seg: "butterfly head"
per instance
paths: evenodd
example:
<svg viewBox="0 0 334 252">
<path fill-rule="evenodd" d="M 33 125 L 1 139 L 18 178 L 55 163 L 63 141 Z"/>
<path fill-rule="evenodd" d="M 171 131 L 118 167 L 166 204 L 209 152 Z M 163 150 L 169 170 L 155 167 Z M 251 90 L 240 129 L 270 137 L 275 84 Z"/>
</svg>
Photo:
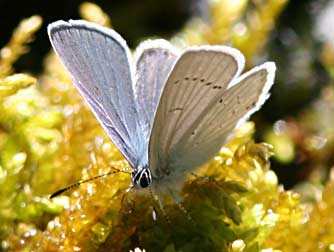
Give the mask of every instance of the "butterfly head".
<svg viewBox="0 0 334 252">
<path fill-rule="evenodd" d="M 151 183 L 152 182 L 152 178 L 150 170 L 148 167 L 139 167 L 139 168 L 133 171 L 131 175 L 132 183 L 134 186 L 135 187 L 141 189 L 139 188 L 144 188 L 148 187 Z"/>
</svg>

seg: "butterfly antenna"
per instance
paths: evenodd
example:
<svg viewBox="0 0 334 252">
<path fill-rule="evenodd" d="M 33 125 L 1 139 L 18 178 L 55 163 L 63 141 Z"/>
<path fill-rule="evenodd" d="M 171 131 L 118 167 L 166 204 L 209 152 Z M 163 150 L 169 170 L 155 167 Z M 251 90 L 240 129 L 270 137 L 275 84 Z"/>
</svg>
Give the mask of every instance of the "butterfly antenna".
<svg viewBox="0 0 334 252">
<path fill-rule="evenodd" d="M 197 179 L 206 181 L 211 182 L 216 182 L 216 180 L 212 177 L 202 176 L 192 172 L 190 174 L 192 175 Z"/>
<path fill-rule="evenodd" d="M 169 190 L 169 193 L 171 197 L 177 205 L 182 212 L 186 215 L 189 222 L 193 224 L 195 224 L 195 223 L 193 219 L 187 210 L 181 202 L 181 201 L 177 195 L 171 190 Z"/>
<path fill-rule="evenodd" d="M 111 168 L 115 170 L 116 171 L 111 171 L 104 174 L 103 174 L 89 178 L 88 179 L 77 182 L 71 185 L 56 191 L 57 192 L 52 193 L 49 198 L 51 199 L 60 195 L 65 192 L 81 185 L 82 184 L 104 177 L 117 173 L 121 172 L 125 172 L 127 173 L 132 170 L 127 169 L 129 168 L 121 169 L 117 169 L 113 167 Z"/>
</svg>

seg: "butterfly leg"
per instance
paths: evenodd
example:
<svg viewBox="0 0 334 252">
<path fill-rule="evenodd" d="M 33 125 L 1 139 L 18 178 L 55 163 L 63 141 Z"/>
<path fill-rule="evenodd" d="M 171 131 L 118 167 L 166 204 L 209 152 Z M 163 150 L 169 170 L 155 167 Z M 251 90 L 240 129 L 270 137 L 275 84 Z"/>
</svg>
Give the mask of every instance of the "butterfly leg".
<svg viewBox="0 0 334 252">
<path fill-rule="evenodd" d="M 158 200 L 159 206 L 163 215 L 165 219 L 168 224 L 171 224 L 171 222 L 170 218 L 165 210 L 163 201 L 162 196 L 161 198 L 158 194 L 158 198 L 157 196 Z"/>
<path fill-rule="evenodd" d="M 191 172 L 191 176 L 192 174 L 195 178 L 203 180 L 210 182 L 216 182 L 215 178 L 212 177 L 202 176 L 195 173 Z"/>
</svg>

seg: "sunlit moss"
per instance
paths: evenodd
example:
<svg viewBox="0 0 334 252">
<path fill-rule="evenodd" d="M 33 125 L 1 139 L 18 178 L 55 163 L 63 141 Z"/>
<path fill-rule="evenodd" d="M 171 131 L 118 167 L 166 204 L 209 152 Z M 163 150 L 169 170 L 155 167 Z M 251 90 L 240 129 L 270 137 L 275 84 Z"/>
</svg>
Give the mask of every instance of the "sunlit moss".
<svg viewBox="0 0 334 252">
<path fill-rule="evenodd" d="M 0 70 L 0 186 L 0 226 L 1 250 L 6 251 L 125 251 L 133 250 L 138 251 L 249 251 L 332 251 L 334 246 L 333 221 L 333 175 L 326 185 L 321 198 L 312 205 L 302 203 L 301 194 L 293 191 L 287 191 L 279 185 L 276 175 L 270 168 L 270 158 L 273 154 L 273 147 L 266 143 L 256 143 L 253 139 L 255 128 L 254 123 L 246 123 L 235 132 L 234 136 L 209 163 L 196 170 L 196 176 L 189 176 L 178 196 L 183 205 L 177 204 L 169 197 L 164 198 L 164 213 L 158 208 L 158 202 L 153 202 L 149 195 L 132 191 L 125 193 L 130 183 L 130 175 L 121 173 L 84 184 L 50 201 L 48 195 L 58 189 L 78 181 L 108 172 L 112 168 L 130 167 L 108 138 L 74 87 L 66 71 L 51 51 L 45 60 L 43 73 L 35 78 L 24 74 L 15 74 L 12 65 L 18 57 L 28 49 L 26 45 L 41 24 L 40 17 L 32 17 L 19 26 L 7 46 L 1 50 Z M 172 40 L 182 45 L 230 42 L 243 50 L 251 61 L 265 43 L 278 15 L 287 1 L 254 1 L 252 8 L 246 8 L 250 1 L 222 1 L 211 1 L 210 10 L 211 22 L 193 20 Z M 86 18 L 110 27 L 109 19 L 98 6 L 87 3 L 81 7 L 81 14 Z M 303 116 L 305 122 L 314 120 L 309 118 L 315 115 L 325 125 L 328 139 L 333 130 L 318 112 Z M 333 100 L 333 91 L 327 90 L 323 95 L 328 98 L 321 100 L 315 108 L 320 111 Z M 313 152 L 321 143 L 315 138 L 311 138 L 306 142 Z M 157 221 L 152 219 L 153 205 L 156 209 Z"/>
<path fill-rule="evenodd" d="M 109 16 L 105 13 L 103 11 L 100 7 L 94 4 L 89 2 L 84 2 L 86 3 L 81 4 L 80 9 L 80 14 L 82 17 L 84 19 L 91 22 L 97 23 L 104 26 L 109 27 L 111 27 L 111 22 Z"/>
<path fill-rule="evenodd" d="M 251 2 L 246 0 L 229 1 L 221 0 L 215 1 L 209 1 L 210 15 L 206 21 L 196 18 L 190 20 L 182 32 L 172 39 L 180 46 L 184 46 L 196 44 L 229 44 L 241 50 L 245 55 L 247 59 L 246 63 L 252 65 L 252 60 L 263 48 L 266 43 L 269 34 L 275 27 L 275 23 L 277 18 L 285 6 L 289 2 L 286 0 L 260 1 L 251 1 L 254 5 L 250 8 Z"/>
<path fill-rule="evenodd" d="M 0 62 L 0 78 L 4 77 L 13 72 L 13 68 L 12 64 L 23 54 L 29 49 L 26 44 L 30 42 L 33 38 L 33 34 L 39 29 L 42 23 L 41 17 L 36 15 L 26 19 L 22 21 L 19 25 L 14 31 L 11 39 L 7 45 L 1 49 L 0 54 L 1 55 Z"/>
<path fill-rule="evenodd" d="M 273 144 L 275 153 L 275 158 L 279 160 L 282 163 L 288 163 L 295 159 L 295 147 L 293 141 L 287 133 L 282 130 L 278 131 L 279 130 L 274 130 L 269 132 L 266 135 L 266 140 L 271 143 Z M 280 121 L 282 122 L 278 122 L 275 124 L 284 123 L 284 122 Z"/>
<path fill-rule="evenodd" d="M 15 74 L 9 76 L 2 79 L 0 79 L 0 97 L 6 97 L 10 95 L 14 94 L 19 90 L 23 88 L 25 88 L 31 85 L 36 84 L 36 79 L 28 75 L 24 74 Z"/>
<path fill-rule="evenodd" d="M 323 191 L 321 199 L 311 208 L 306 209 L 298 214 L 296 211 L 290 212 L 290 216 L 286 215 L 282 218 L 281 225 L 277 225 L 274 230 L 272 235 L 267 239 L 266 244 L 268 244 L 272 247 L 279 248 L 283 251 L 331 251 L 333 245 L 334 235 L 334 220 L 332 212 L 334 205 L 333 193 L 334 195 L 333 171 L 331 177 Z M 299 202 L 294 200 L 297 204 Z M 292 236 L 291 237 L 287 239 L 288 236 Z"/>
</svg>

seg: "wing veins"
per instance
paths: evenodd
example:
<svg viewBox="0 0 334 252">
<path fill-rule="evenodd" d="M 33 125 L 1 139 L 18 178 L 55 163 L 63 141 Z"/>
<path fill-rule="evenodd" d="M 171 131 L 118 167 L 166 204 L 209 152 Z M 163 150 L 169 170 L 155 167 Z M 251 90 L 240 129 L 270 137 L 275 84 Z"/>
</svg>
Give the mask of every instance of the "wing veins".
<svg viewBox="0 0 334 252">
<path fill-rule="evenodd" d="M 91 97 L 90 101 L 92 104 L 95 103 L 96 98 L 95 96 L 95 100 L 92 96 L 91 92 L 89 92 L 87 88 L 81 83 L 80 82 L 80 87 L 81 89 L 86 91 L 86 96 L 90 96 Z M 77 59 L 72 50 L 69 50 L 70 54 L 72 55 L 72 59 L 76 59 L 75 60 L 78 65 L 82 65 L 83 62 L 78 62 Z M 122 135 L 123 139 L 125 137 L 130 138 L 128 131 L 124 128 L 124 124 L 122 123 L 121 125 L 123 129 L 126 133 L 126 136 Z M 117 111 L 114 104 L 112 99 L 110 99 L 110 102 L 113 107 L 111 108 L 115 111 Z M 108 117 L 109 120 L 107 121 L 113 122 L 112 120 L 111 121 L 109 116 L 105 111 L 105 109 L 102 109 L 102 110 L 107 118 Z M 120 122 L 121 122 L 119 113 L 117 112 L 114 114 L 117 116 L 117 120 Z M 104 99 L 102 100 L 98 99 L 102 104 L 106 104 L 105 100 Z M 84 49 L 86 54 L 88 53 L 86 45 L 85 44 Z M 100 67 L 102 65 L 99 65 L 99 69 L 104 69 Z M 83 63 L 87 64 L 86 59 Z M 84 59 L 86 58 L 84 57 L 82 57 L 83 55 L 81 54 L 81 57 Z M 112 123 L 114 126 L 115 129 L 117 127 L 115 127 L 114 123 Z M 79 71 L 83 72 L 81 69 Z M 104 72 L 104 76 L 106 76 Z M 100 99 L 100 96 L 96 96 L 99 97 Z M 100 90 L 99 90 L 100 92 L 102 91 Z M 101 107 L 100 104 L 99 107 Z M 116 121 L 115 118 L 114 120 Z M 96 53 L 95 55 L 97 55 Z M 100 64 L 100 62 L 98 63 Z M 82 69 L 84 69 L 83 67 Z M 92 77 L 91 79 L 93 79 Z M 108 96 L 109 98 L 109 95 Z"/>
<path fill-rule="evenodd" d="M 192 110 L 196 107 L 199 101 L 201 101 L 206 94 L 207 93 L 203 91 L 201 96 L 195 101 L 197 102 L 193 102 L 189 105 L 193 104 L 194 105 L 190 108 L 182 111 L 190 111 L 190 113 L 185 114 L 182 121 L 178 120 L 177 122 L 177 126 L 174 127 L 174 129 L 179 127 L 188 119 L 191 114 Z M 222 61 L 217 60 L 214 68 L 213 66 L 212 68 L 209 75 L 208 73 L 208 76 L 211 76 L 213 72 L 215 72 L 220 65 L 223 64 Z M 223 73 L 221 74 L 222 76 L 228 66 L 227 64 L 224 64 Z M 215 100 L 217 96 L 218 97 L 219 97 L 218 90 L 216 91 L 218 91 L 216 95 L 213 96 L 215 97 L 211 99 Z M 214 60 L 212 58 L 210 62 L 211 65 Z M 175 133 L 170 137 L 174 139 Z M 211 105 L 210 101 L 209 104 L 208 103 L 207 107 L 210 107 L 210 103 Z M 187 132 L 183 132 L 185 133 L 179 138 L 183 138 L 183 135 Z M 227 87 L 228 83 L 222 83 L 226 85 Z M 197 92 L 192 92 L 195 93 L 194 96 L 196 96 L 196 93 Z M 208 92 L 210 91 L 213 92 L 210 89 Z M 202 110 L 205 111 L 206 111 L 206 109 Z M 201 83 L 197 83 L 195 84 L 199 84 Z M 202 89 L 199 90 L 203 90 L 203 87 Z M 188 100 L 191 98 L 187 97 L 190 98 L 186 100 Z M 216 56 L 215 56 L 216 58 L 218 57 Z M 206 59 L 209 60 L 209 58 Z M 188 68 L 191 69 L 191 67 Z"/>
</svg>

